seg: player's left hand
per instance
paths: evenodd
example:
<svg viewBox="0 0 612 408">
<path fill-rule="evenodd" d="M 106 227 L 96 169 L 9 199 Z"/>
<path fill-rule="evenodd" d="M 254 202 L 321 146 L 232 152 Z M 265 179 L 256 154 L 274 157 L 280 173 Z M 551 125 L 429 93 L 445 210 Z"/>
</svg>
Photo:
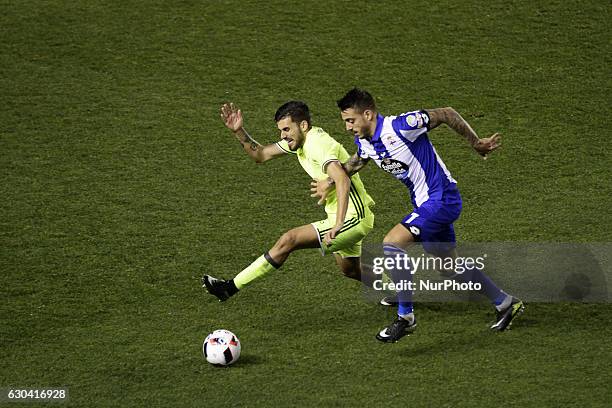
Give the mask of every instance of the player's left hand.
<svg viewBox="0 0 612 408">
<path fill-rule="evenodd" d="M 474 148 L 483 158 L 483 159 L 487 159 L 487 154 L 495 150 L 501 146 L 501 135 L 498 133 L 496 133 L 491 136 L 487 138 L 480 139 Z"/>
<path fill-rule="evenodd" d="M 310 189 L 311 193 L 311 197 L 320 198 L 316 204 L 321 205 L 325 203 L 328 193 L 333 189 L 328 180 L 312 180 Z"/>
<path fill-rule="evenodd" d="M 342 225 L 338 226 L 333 227 L 329 232 L 328 231 L 324 237 L 323 242 L 327 245 L 331 245 L 332 241 L 336 236 L 342 227 Z"/>
<path fill-rule="evenodd" d="M 239 131 L 243 126 L 243 116 L 241 110 L 232 103 L 226 103 L 221 106 L 220 111 L 220 116 L 224 123 L 227 128 L 234 132 Z"/>
</svg>

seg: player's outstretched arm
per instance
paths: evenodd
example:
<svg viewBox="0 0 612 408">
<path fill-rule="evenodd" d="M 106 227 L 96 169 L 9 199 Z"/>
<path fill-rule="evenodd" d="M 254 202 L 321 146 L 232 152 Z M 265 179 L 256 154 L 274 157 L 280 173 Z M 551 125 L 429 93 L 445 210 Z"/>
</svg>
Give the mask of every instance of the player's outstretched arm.
<svg viewBox="0 0 612 408">
<path fill-rule="evenodd" d="M 327 166 L 326 171 L 329 176 L 333 180 L 336 187 L 337 207 L 336 221 L 335 225 L 324 237 L 324 242 L 329 245 L 343 226 L 348 207 L 350 186 L 351 183 L 349 177 L 345 172 L 339 161 L 332 161 Z"/>
<path fill-rule="evenodd" d="M 457 111 L 450 107 L 445 108 L 429 109 L 426 110 L 430 119 L 428 127 L 432 130 L 442 124 L 446 124 L 456 132 L 465 138 L 478 153 L 486 160 L 487 154 L 495 150 L 501 146 L 501 136 L 497 133 L 487 138 L 480 139 L 476 133 Z"/>
<path fill-rule="evenodd" d="M 221 118 L 228 129 L 233 132 L 235 136 L 241 144 L 245 152 L 257 163 L 262 163 L 271 159 L 286 154 L 282 150 L 278 148 L 273 144 L 263 146 L 250 136 L 243 126 L 243 118 L 241 110 L 232 103 L 221 105 L 220 114 Z"/>
</svg>

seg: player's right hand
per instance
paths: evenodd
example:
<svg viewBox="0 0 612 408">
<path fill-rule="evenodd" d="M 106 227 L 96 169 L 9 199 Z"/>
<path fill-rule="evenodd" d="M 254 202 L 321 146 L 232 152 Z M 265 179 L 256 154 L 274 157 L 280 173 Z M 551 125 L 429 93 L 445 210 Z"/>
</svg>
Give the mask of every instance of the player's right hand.
<svg viewBox="0 0 612 408">
<path fill-rule="evenodd" d="M 221 118 L 227 128 L 234 132 L 239 131 L 243 126 L 243 119 L 241 110 L 236 107 L 233 103 L 226 103 L 221 106 L 220 113 Z"/>
<path fill-rule="evenodd" d="M 343 225 L 339 225 L 334 227 L 324 235 L 323 241 L 326 245 L 330 246 L 332 243 L 333 239 L 335 239 L 340 230 L 343 228 Z"/>
<path fill-rule="evenodd" d="M 327 195 L 332 189 L 332 184 L 327 180 L 311 180 L 311 186 L 310 190 L 312 194 L 309 196 L 319 198 L 317 205 L 321 205 L 325 203 Z"/>
<path fill-rule="evenodd" d="M 496 133 L 491 136 L 487 138 L 480 139 L 474 148 L 485 160 L 487 158 L 487 154 L 495 150 L 501 146 L 501 135 L 498 133 Z"/>
</svg>

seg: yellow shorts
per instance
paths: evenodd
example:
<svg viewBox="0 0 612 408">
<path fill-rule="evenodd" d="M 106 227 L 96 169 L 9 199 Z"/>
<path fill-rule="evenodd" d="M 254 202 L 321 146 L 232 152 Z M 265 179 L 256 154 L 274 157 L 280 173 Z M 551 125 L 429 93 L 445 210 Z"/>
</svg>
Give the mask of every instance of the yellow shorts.
<svg viewBox="0 0 612 408">
<path fill-rule="evenodd" d="M 351 218 L 345 220 L 343 227 L 333 240 L 331 245 L 327 245 L 322 241 L 327 232 L 335 226 L 336 220 L 335 214 L 330 214 L 328 219 L 315 222 L 311 224 L 317 231 L 321 248 L 322 254 L 331 253 L 336 253 L 340 255 L 344 258 L 361 256 L 362 241 L 373 228 L 374 224 L 374 213 L 367 209 L 364 218 L 358 218 L 356 214 Z"/>
</svg>

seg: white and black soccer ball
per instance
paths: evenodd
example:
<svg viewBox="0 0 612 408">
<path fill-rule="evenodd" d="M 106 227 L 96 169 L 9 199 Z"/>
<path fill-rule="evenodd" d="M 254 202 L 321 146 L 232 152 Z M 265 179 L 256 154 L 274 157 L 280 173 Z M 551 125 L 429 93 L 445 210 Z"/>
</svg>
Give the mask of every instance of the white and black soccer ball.
<svg viewBox="0 0 612 408">
<path fill-rule="evenodd" d="M 227 330 L 219 329 L 209 334 L 204 341 L 203 346 L 203 352 L 204 356 L 208 362 L 214 365 L 226 366 L 232 364 L 238 360 L 241 350 L 241 345 L 239 340 L 235 334 Z"/>
</svg>

